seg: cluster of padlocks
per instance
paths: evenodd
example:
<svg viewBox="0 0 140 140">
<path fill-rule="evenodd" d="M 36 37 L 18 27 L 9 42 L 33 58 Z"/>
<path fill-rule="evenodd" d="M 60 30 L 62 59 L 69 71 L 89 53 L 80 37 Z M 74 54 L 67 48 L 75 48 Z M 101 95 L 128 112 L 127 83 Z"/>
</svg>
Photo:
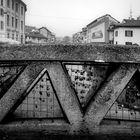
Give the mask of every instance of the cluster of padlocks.
<svg viewBox="0 0 140 140">
<path fill-rule="evenodd" d="M 16 118 L 62 118 L 64 117 L 62 109 L 56 94 L 55 92 L 55 88 L 52 84 L 51 79 L 48 74 L 46 70 L 42 75 L 40 73 L 40 77 L 37 82 L 33 86 L 31 91 L 15 111 L 13 114 Z M 102 66 L 100 67 L 91 65 L 75 64 L 69 64 L 65 65 L 72 83 L 82 107 L 85 107 L 85 101 L 87 96 L 89 96 L 89 91 L 91 88 L 93 89 L 92 94 L 94 94 L 104 79 L 105 80 L 108 67 Z M 136 76 L 131 79 L 131 80 L 118 98 L 108 112 L 104 118 L 107 119 L 111 119 L 132 120 L 140 120 L 140 93 L 137 85 L 138 81 L 136 80 Z M 0 68 L 0 86 L 1 96 L 5 91 L 7 86 L 9 86 L 19 73 L 20 72 L 22 68 L 17 66 L 13 67 L 6 67 L 6 66 Z"/>
<path fill-rule="evenodd" d="M 4 66 L 0 67 L 0 97 L 4 96 L 3 95 L 8 89 L 12 84 L 15 79 L 16 79 L 17 75 L 21 72 L 22 68 L 23 67 L 17 66 Z"/>
<path fill-rule="evenodd" d="M 66 67 L 69 75 L 73 84 L 73 86 L 75 89 L 77 93 L 77 95 L 82 106 L 83 107 L 85 106 L 87 98 L 85 97 L 89 96 L 88 93 L 91 88 L 91 86 L 94 91 L 93 96 L 94 94 L 99 87 L 101 83 L 102 83 L 105 78 L 108 67 L 104 66 L 99 67 L 99 66 L 90 65 L 86 64 L 78 64 L 80 65 L 74 64 L 67 64 Z"/>
<path fill-rule="evenodd" d="M 139 122 L 140 118 L 140 93 L 136 85 L 136 80 L 133 78 L 129 83 L 122 93 L 121 94 L 117 100 L 110 109 L 105 117 L 105 118 L 112 119 L 129 120 L 133 120 L 137 121 L 138 120 Z"/>
<path fill-rule="evenodd" d="M 92 86 L 92 78 L 88 76 L 86 71 L 83 66 L 84 65 L 66 65 L 67 71 L 68 69 L 68 74 L 69 74 L 74 87 L 76 91 L 81 104 L 84 105 L 84 99 L 87 94 L 89 90 Z"/>
<path fill-rule="evenodd" d="M 84 97 L 88 96 L 88 93 L 92 86 L 93 90 L 93 94 L 95 89 L 95 92 L 105 77 L 106 74 L 108 69 L 107 68 L 109 67 L 101 66 L 101 67 L 89 65 L 77 65 L 71 64 L 67 65 L 66 66 L 67 70 L 73 84 L 73 88 L 74 87 L 76 91 L 81 104 L 84 108 L 85 99 L 87 99 Z M 108 112 L 105 117 L 107 119 L 112 119 L 131 120 L 140 120 L 140 94 L 134 81 L 135 80 L 134 77 L 124 90 L 119 97 L 115 102 Z"/>
<path fill-rule="evenodd" d="M 50 80 L 46 72 L 43 76 L 34 87 L 27 97 L 25 99 L 23 102 L 17 109 L 14 113 L 14 114 L 16 117 L 17 118 L 61 118 L 63 117 L 63 113 L 62 112 L 59 104 L 57 98 L 56 100 L 56 95 Z"/>
</svg>

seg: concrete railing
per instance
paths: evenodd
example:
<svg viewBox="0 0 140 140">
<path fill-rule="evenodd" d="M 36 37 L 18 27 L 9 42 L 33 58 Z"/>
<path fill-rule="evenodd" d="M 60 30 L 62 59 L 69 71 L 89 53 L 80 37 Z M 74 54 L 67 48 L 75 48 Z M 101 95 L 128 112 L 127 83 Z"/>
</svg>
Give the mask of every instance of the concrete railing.
<svg viewBox="0 0 140 140">
<path fill-rule="evenodd" d="M 140 48 L 135 46 L 100 45 L 96 44 L 96 45 L 73 46 L 59 45 L 37 46 L 33 45 L 27 46 L 12 46 L 10 45 L 0 46 L 0 80 L 1 84 L 0 107 L 0 133 L 8 134 L 14 133 L 18 134 L 25 133 L 32 133 L 44 135 L 52 135 L 50 134 L 58 135 L 100 135 L 140 135 L 139 103 L 135 103 L 135 100 L 131 105 L 129 105 L 119 98 L 124 91 L 127 90 L 127 86 L 131 87 L 135 87 L 131 81 L 135 81 L 139 91 L 138 83 L 139 79 L 140 59 Z M 9 118 L 15 112 L 24 99 L 28 96 L 39 82 L 41 82 L 41 78 L 45 73 L 50 81 L 52 88 L 55 93 L 53 97 L 54 104 L 52 105 L 53 113 L 48 111 L 46 115 L 28 115 L 24 112 L 25 118 Z M 115 118 L 106 116 L 115 103 L 122 105 L 123 111 L 120 112 L 125 114 L 118 116 Z M 132 109 L 136 113 L 134 118 L 128 116 L 124 117 L 126 112 L 130 114 Z M 31 110 L 27 107 L 24 111 L 33 111 L 35 114 L 37 110 L 31 108 Z M 55 113 L 61 109 L 62 116 L 58 113 L 55 117 Z M 42 87 L 40 86 L 39 90 L 35 91 L 40 92 Z M 40 112 L 43 105 L 40 103 Z M 48 90 L 42 90 L 46 94 Z M 47 109 L 49 109 L 49 103 L 47 103 Z M 39 98 L 42 99 L 42 92 Z M 59 104 L 55 104 L 56 99 Z M 49 113 L 53 116 L 48 117 Z M 121 110 L 117 108 L 117 112 Z M 30 99 L 27 104 L 30 104 Z M 38 98 L 36 96 L 32 99 Z M 43 100 L 48 100 L 47 98 Z"/>
</svg>

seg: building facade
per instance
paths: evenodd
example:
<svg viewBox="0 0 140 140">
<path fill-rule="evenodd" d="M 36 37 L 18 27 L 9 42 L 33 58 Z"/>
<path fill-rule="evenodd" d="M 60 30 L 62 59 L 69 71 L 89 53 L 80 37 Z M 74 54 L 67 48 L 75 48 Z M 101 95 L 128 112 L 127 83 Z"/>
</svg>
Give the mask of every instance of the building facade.
<svg viewBox="0 0 140 140">
<path fill-rule="evenodd" d="M 29 44 L 43 44 L 47 43 L 47 38 L 41 34 L 37 31 L 33 31 L 31 32 L 26 34 L 25 37 L 26 42 L 24 43 Z"/>
<path fill-rule="evenodd" d="M 78 43 L 83 44 L 87 43 L 87 28 L 86 27 L 81 29 L 83 30 L 80 32 L 78 32 L 74 34 L 73 35 L 72 37 L 74 45 L 75 44 L 80 44 Z"/>
<path fill-rule="evenodd" d="M 26 44 L 33 44 L 31 43 L 36 44 L 41 44 L 54 43 L 55 41 L 55 35 L 52 34 L 51 31 L 50 31 L 45 27 L 39 28 L 39 29 L 33 26 L 27 26 L 26 24 L 25 29 L 25 40 Z"/>
<path fill-rule="evenodd" d="M 114 26 L 114 44 L 129 45 L 137 44 L 140 45 L 140 22 L 139 18 L 138 20 L 130 19 L 132 20 L 125 20 L 127 19 L 123 20 L 123 22 L 119 24 Z"/>
<path fill-rule="evenodd" d="M 84 41 L 83 40 L 82 32 L 78 32 L 74 34 L 73 33 L 72 39 L 74 44 L 80 44 Z"/>
<path fill-rule="evenodd" d="M 120 22 L 118 21 L 114 18 L 111 16 L 107 14 L 108 15 L 105 15 L 101 17 L 98 18 L 89 24 L 87 26 L 87 43 L 98 42 L 107 43 L 111 42 L 113 38 L 111 38 L 111 32 L 108 31 L 109 28 L 111 24 L 115 24 Z"/>
<path fill-rule="evenodd" d="M 0 0 L 0 42 L 17 43 L 25 43 L 25 15 L 26 9 L 27 11 L 26 5 L 22 0 Z"/>
<path fill-rule="evenodd" d="M 48 38 L 47 43 L 53 43 L 55 40 L 55 35 L 49 30 L 45 27 L 42 27 L 38 29 L 40 33 L 41 34 L 47 38 L 47 40 Z"/>
</svg>

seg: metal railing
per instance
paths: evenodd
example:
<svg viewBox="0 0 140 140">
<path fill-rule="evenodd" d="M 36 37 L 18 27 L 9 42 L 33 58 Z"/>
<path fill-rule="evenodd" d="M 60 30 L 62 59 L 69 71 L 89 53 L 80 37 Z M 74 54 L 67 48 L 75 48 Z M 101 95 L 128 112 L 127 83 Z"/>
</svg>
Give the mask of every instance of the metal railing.
<svg viewBox="0 0 140 140">
<path fill-rule="evenodd" d="M 79 135 L 83 134 L 87 135 L 102 134 L 132 134 L 139 135 L 140 123 L 140 101 L 139 82 L 140 76 L 139 72 L 140 68 L 140 56 L 139 58 L 140 48 L 135 46 L 117 46 L 105 44 L 92 44 L 88 45 L 38 45 L 21 45 L 23 46 L 15 45 L 8 46 L 6 45 L 0 46 L 0 88 L 1 92 L 0 105 L 0 120 L 1 124 L 0 131 L 9 127 L 8 131 L 21 131 L 26 127 L 26 131 L 30 131 L 40 132 L 44 131 L 48 134 L 57 134 L 57 133 L 73 135 L 77 134 Z M 120 121 L 119 123 L 113 124 L 112 120 L 117 122 Z M 109 124 L 105 124 L 106 120 Z"/>
</svg>

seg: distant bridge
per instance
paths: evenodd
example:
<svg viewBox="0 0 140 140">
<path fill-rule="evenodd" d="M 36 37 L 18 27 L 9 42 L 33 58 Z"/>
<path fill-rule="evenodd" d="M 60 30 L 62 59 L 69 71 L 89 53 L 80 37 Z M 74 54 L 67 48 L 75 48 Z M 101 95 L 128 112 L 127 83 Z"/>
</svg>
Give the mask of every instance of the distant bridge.
<svg viewBox="0 0 140 140">
<path fill-rule="evenodd" d="M 0 46 L 0 124 L 0 136 L 5 139 L 11 136 L 15 136 L 19 137 L 26 134 L 28 136 L 37 137 L 53 135 L 76 136 L 94 136 L 98 135 L 117 136 L 140 136 L 140 81 L 140 47 L 132 46 L 123 46 L 103 44 L 101 45 L 81 45 L 77 46 L 71 45 L 21 45 L 22 46 L 6 45 Z"/>
</svg>

